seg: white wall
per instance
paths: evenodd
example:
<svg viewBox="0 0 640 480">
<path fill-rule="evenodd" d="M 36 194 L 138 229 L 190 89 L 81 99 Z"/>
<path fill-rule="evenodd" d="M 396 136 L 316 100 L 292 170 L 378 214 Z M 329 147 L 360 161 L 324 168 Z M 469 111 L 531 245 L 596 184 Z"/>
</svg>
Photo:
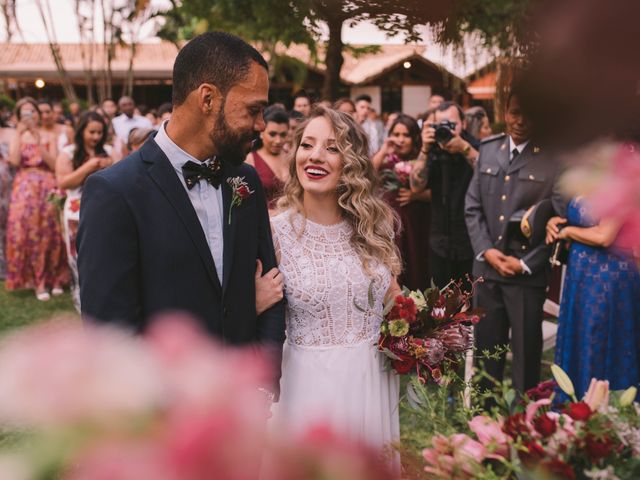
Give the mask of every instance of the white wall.
<svg viewBox="0 0 640 480">
<path fill-rule="evenodd" d="M 381 114 L 381 88 L 378 86 L 357 86 L 351 88 L 351 93 L 350 98 L 355 101 L 356 97 L 362 94 L 366 94 L 371 96 L 372 100 L 371 107 L 379 114 Z"/>
<path fill-rule="evenodd" d="M 419 114 L 425 112 L 427 109 L 428 101 L 431 95 L 431 87 L 427 85 L 406 85 L 402 87 L 402 112 L 408 115 L 415 117 Z"/>
</svg>

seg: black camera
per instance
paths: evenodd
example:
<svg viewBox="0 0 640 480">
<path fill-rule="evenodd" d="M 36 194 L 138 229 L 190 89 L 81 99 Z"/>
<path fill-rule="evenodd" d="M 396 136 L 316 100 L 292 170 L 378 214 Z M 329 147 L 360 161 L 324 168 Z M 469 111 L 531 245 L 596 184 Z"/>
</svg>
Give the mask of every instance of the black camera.
<svg viewBox="0 0 640 480">
<path fill-rule="evenodd" d="M 428 126 L 435 129 L 435 139 L 438 144 L 444 145 L 450 141 L 454 136 L 455 127 L 457 123 L 446 120 L 444 120 L 438 123 L 430 123 Z"/>
</svg>

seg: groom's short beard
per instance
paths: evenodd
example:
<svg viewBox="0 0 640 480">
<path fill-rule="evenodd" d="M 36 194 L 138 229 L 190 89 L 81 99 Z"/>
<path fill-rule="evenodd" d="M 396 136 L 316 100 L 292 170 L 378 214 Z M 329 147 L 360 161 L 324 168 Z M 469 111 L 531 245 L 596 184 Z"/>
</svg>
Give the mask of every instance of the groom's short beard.
<svg viewBox="0 0 640 480">
<path fill-rule="evenodd" d="M 250 150 L 251 141 L 255 138 L 256 132 L 252 129 L 249 131 L 234 131 L 226 121 L 224 110 L 226 99 L 224 96 L 218 115 L 214 129 L 210 135 L 213 142 L 216 146 L 218 151 L 218 157 L 221 162 L 229 164 L 236 167 L 242 164 Z"/>
</svg>

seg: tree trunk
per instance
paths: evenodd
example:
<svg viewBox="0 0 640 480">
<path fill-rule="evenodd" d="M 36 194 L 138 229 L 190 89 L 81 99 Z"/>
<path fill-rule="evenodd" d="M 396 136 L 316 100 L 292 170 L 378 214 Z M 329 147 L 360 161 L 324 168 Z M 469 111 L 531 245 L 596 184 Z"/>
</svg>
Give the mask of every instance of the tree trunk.
<svg viewBox="0 0 640 480">
<path fill-rule="evenodd" d="M 36 5 L 42 20 L 47 37 L 50 50 L 59 75 L 65 96 L 69 101 L 77 101 L 78 99 L 72 83 L 64 66 L 60 52 L 59 45 L 56 40 L 55 33 L 47 20 L 41 0 L 36 0 Z M 51 19 L 51 12 L 49 4 L 47 2 L 47 8 Z"/>
<path fill-rule="evenodd" d="M 341 38 L 343 18 L 330 17 L 326 19 L 329 29 L 329 38 L 327 46 L 325 61 L 326 68 L 324 81 L 322 91 L 322 99 L 333 101 L 338 98 L 341 81 L 340 80 L 340 71 L 344 61 L 342 52 L 344 46 Z"/>
<path fill-rule="evenodd" d="M 133 97 L 134 72 L 133 69 L 134 60 L 136 53 L 136 39 L 132 37 L 132 42 L 130 46 L 130 55 L 126 87 L 124 95 L 128 96 Z"/>
</svg>

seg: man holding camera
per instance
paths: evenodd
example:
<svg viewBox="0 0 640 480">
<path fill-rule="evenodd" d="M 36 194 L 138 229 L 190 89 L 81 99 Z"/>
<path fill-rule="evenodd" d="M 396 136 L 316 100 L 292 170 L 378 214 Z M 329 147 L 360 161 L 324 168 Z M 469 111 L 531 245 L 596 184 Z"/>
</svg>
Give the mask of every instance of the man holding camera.
<svg viewBox="0 0 640 480">
<path fill-rule="evenodd" d="M 478 154 L 478 141 L 465 131 L 464 115 L 460 106 L 453 102 L 443 102 L 427 118 L 423 126 L 422 135 L 423 145 L 411 178 L 412 190 L 417 192 L 427 189 L 432 191 L 431 209 L 430 266 L 433 281 L 439 288 L 443 288 L 452 280 L 464 279 L 466 275 L 472 273 L 473 253 L 464 218 L 464 203 L 466 191 L 473 175 L 474 167 Z"/>
<path fill-rule="evenodd" d="M 512 369 L 513 388 L 522 393 L 539 382 L 542 347 L 542 322 L 549 261 L 549 250 L 541 240 L 535 240 L 528 223 L 535 215 L 536 208 L 549 204 L 558 171 L 557 163 L 531 138 L 531 124 L 521 107 L 518 94 L 512 92 L 507 100 L 505 114 L 507 133 L 488 138 L 482 142 L 475 172 L 466 196 L 465 217 L 475 255 L 473 274 L 484 278 L 484 282 L 478 285 L 474 306 L 484 309 L 485 315 L 475 328 L 475 338 L 477 350 L 495 352 L 496 347 L 510 344 L 513 356 Z M 504 353 L 498 358 L 484 359 L 484 372 L 497 381 L 502 381 L 505 359 Z M 481 387 L 492 388 L 492 382 L 487 379 L 481 382 Z M 545 235 L 536 235 L 543 240 Z"/>
</svg>

